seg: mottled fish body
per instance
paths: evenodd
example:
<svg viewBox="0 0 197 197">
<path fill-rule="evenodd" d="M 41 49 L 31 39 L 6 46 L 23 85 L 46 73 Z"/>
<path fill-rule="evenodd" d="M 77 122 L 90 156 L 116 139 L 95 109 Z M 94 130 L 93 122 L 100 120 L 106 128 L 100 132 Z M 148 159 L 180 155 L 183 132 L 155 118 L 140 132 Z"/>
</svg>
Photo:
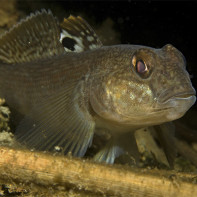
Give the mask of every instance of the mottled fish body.
<svg viewBox="0 0 197 197">
<path fill-rule="evenodd" d="M 95 156 L 95 160 L 113 163 L 115 158 L 125 151 L 130 151 L 137 158 L 137 148 L 133 133 L 136 129 L 148 126 L 157 125 L 177 119 L 183 116 L 188 109 L 196 102 L 195 92 L 185 67 L 186 65 L 184 57 L 176 48 L 169 44 L 159 49 L 137 45 L 125 45 L 103 46 L 101 42 L 90 26 L 80 17 L 71 16 L 60 25 L 52 13 L 44 10 L 31 15 L 14 27 L 0 38 L 0 97 L 5 98 L 11 109 L 24 117 L 18 126 L 15 134 L 18 141 L 30 148 L 52 151 L 57 147 L 66 154 L 70 152 L 75 156 L 83 156 L 91 145 L 95 129 L 106 129 L 112 137 L 108 144 Z"/>
</svg>

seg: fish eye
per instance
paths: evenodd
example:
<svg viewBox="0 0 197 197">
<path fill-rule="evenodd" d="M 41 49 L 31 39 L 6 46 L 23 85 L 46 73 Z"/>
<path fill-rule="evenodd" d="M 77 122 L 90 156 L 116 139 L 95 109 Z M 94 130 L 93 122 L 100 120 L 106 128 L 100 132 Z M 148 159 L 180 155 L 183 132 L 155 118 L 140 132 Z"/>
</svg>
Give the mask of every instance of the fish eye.
<svg viewBox="0 0 197 197">
<path fill-rule="evenodd" d="M 146 61 L 144 61 L 140 58 L 138 59 L 135 55 L 132 60 L 133 67 L 134 67 L 137 74 L 142 78 L 148 78 L 148 77 L 150 74 L 149 70 L 149 66 L 144 62 Z"/>
<path fill-rule="evenodd" d="M 148 69 L 146 65 L 142 60 L 138 60 L 137 62 L 136 60 L 136 65 L 135 66 L 137 73 L 142 74 L 146 72 L 147 70 L 148 72 Z"/>
</svg>

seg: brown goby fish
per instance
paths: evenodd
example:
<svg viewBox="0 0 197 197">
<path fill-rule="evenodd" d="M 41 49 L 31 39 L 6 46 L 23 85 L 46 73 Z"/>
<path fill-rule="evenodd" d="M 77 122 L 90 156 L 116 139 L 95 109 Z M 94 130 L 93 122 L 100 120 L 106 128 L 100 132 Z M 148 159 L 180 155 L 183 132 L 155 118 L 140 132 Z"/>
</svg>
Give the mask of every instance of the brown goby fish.
<svg viewBox="0 0 197 197">
<path fill-rule="evenodd" d="M 73 156 L 82 157 L 91 145 L 94 133 L 102 129 L 106 130 L 112 136 L 108 143 L 93 159 L 113 164 L 115 158 L 125 151 L 129 151 L 134 157 L 138 157 L 134 131 L 137 129 L 169 122 L 182 117 L 186 112 L 196 101 L 195 92 L 186 69 L 186 63 L 183 54 L 172 45 L 168 44 L 159 49 L 138 45 L 123 45 L 103 46 L 101 42 L 90 26 L 80 17 L 70 16 L 60 25 L 50 11 L 42 10 L 31 15 L 0 37 L 0 97 L 5 99 L 9 107 L 23 117 L 15 133 L 16 139 L 25 146 L 39 150 L 52 151 L 59 148 L 65 154 L 71 152 Z"/>
</svg>

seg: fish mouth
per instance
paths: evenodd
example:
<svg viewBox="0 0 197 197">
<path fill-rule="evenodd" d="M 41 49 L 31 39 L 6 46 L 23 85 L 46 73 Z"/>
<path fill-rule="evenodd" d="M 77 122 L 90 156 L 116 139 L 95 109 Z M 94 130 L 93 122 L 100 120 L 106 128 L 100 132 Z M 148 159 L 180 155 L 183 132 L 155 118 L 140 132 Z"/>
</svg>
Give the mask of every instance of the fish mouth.
<svg viewBox="0 0 197 197">
<path fill-rule="evenodd" d="M 154 112 L 163 111 L 173 110 L 176 107 L 181 107 L 182 105 L 187 106 L 191 106 L 195 103 L 196 99 L 196 93 L 194 89 L 192 91 L 184 92 L 180 92 L 176 94 L 173 94 L 173 96 L 169 94 L 164 95 L 164 93 L 161 94 L 156 101 L 153 106 L 154 110 Z"/>
<path fill-rule="evenodd" d="M 169 102 L 173 100 L 190 100 L 190 98 L 195 97 L 196 93 L 195 91 L 191 91 L 187 92 L 180 92 L 176 94 L 172 95 L 174 96 L 170 95 L 168 95 L 161 97 L 160 95 L 160 99 L 158 101 L 159 103 L 164 104 Z"/>
<path fill-rule="evenodd" d="M 171 97 L 165 99 L 167 100 L 164 100 L 164 103 L 170 101 L 170 100 L 179 99 L 188 99 L 193 96 L 195 96 L 195 94 L 193 93 L 184 93 L 180 94 L 177 94 Z"/>
</svg>

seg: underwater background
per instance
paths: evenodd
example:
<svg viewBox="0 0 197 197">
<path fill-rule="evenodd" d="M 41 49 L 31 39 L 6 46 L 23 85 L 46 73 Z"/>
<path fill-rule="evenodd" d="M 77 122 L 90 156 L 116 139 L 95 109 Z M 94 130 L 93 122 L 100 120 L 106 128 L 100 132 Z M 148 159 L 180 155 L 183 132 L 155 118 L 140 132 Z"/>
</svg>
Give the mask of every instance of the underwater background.
<svg viewBox="0 0 197 197">
<path fill-rule="evenodd" d="M 67 18 L 70 14 L 76 16 L 80 15 L 91 25 L 98 35 L 104 45 L 123 44 L 133 44 L 149 46 L 156 48 L 160 48 L 169 43 L 171 44 L 181 51 L 185 57 L 187 62 L 187 70 L 189 71 L 194 88 L 197 90 L 197 69 L 196 62 L 197 32 L 196 27 L 197 11 L 197 2 L 193 1 L 130 1 L 132 0 L 124 1 L 64 1 L 30 0 L 0 0 L 0 34 L 7 30 L 23 18 L 24 18 L 31 13 L 43 9 L 50 9 L 54 15 L 59 18 L 60 23 L 66 16 Z M 194 132 L 192 134 L 183 132 L 181 135 L 183 139 L 186 139 L 188 143 L 196 143 L 195 150 L 197 150 L 197 104 L 195 104 L 184 117 L 180 120 Z M 0 126 L 6 130 L 7 122 L 5 121 Z M 180 169 L 187 171 L 191 168 L 187 166 Z M 191 171 L 197 172 L 193 166 Z M 3 192 L 8 191 L 4 187 Z M 10 194 L 12 192 L 6 192 Z"/>
</svg>

